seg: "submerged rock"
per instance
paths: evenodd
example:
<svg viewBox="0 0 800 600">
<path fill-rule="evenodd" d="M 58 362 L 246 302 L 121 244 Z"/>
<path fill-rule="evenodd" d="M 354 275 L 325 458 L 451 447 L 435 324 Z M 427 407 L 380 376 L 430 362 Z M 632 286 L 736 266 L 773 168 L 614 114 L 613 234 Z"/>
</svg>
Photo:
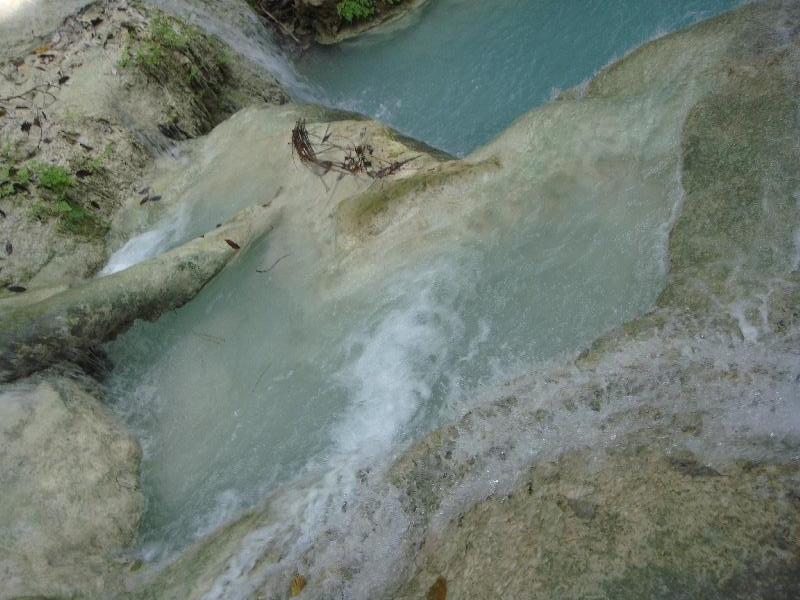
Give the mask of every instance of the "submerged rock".
<svg viewBox="0 0 800 600">
<path fill-rule="evenodd" d="M 141 453 L 138 445 L 101 404 L 102 392 L 97 384 L 73 373 L 52 372 L 41 376 L 0 387 L 0 571 L 0 598 L 39 597 L 108 597 L 121 592 L 121 573 L 130 561 L 121 552 L 135 539 L 144 502 L 138 481 Z"/>
</svg>

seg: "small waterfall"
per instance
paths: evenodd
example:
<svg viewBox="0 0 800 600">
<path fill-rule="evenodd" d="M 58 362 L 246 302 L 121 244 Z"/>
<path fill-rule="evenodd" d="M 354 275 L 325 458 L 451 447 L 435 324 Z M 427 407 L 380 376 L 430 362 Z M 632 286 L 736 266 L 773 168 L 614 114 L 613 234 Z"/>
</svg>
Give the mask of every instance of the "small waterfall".
<svg viewBox="0 0 800 600">
<path fill-rule="evenodd" d="M 108 347 L 117 368 L 112 376 L 116 408 L 142 441 L 145 450 L 144 485 L 151 501 L 143 525 L 144 557 L 154 558 L 170 554 L 267 495 L 281 496 L 287 510 L 282 528 L 254 532 L 254 544 L 262 547 L 293 529 L 310 539 L 329 513 L 342 511 L 363 470 L 378 469 L 404 444 L 466 409 L 482 389 L 495 389 L 527 366 L 568 353 L 651 306 L 664 282 L 666 238 L 683 198 L 673 125 L 653 131 L 655 111 L 677 114 L 688 107 L 666 87 L 644 103 L 581 105 L 577 114 L 568 101 L 555 101 L 469 157 L 476 160 L 499 156 L 506 175 L 456 184 L 448 191 L 458 209 L 430 216 L 440 229 L 397 243 L 378 273 L 348 272 L 329 251 L 323 230 L 304 227 L 310 213 L 329 225 L 330 198 L 297 184 L 285 135 L 298 116 L 289 109 L 255 108 L 242 111 L 190 146 L 191 160 L 166 175 L 162 221 L 115 253 L 104 272 L 114 272 L 209 229 L 240 207 L 273 198 L 292 215 L 265 242 L 245 252 L 188 305 L 153 324 L 140 323 Z M 520 68 L 530 71 L 545 59 L 512 49 L 465 50 L 466 60 L 484 61 L 465 69 L 478 95 L 431 99 L 438 82 L 448 82 L 449 63 L 421 70 L 418 60 L 405 83 L 378 69 L 336 70 L 353 54 L 375 66 L 383 40 L 356 43 L 326 52 L 317 67 L 344 85 L 351 76 L 376 103 L 357 105 L 374 116 L 388 106 L 411 110 L 422 139 L 468 151 L 528 107 L 547 100 L 553 86 L 568 87 L 591 74 L 616 52 L 625 50 L 663 26 L 659 20 L 583 51 L 584 62 L 570 71 L 575 81 L 553 80 L 550 67 L 527 77 L 529 87 L 506 94 L 510 81 L 497 83 L 491 102 L 480 102 L 485 76 L 501 62 L 502 76 L 514 81 Z M 323 97 L 299 75 L 243 1 L 148 0 L 215 34 L 278 78 L 300 100 Z M 342 268 L 336 295 L 321 285 L 314 275 Z M 690 19 L 684 7 L 703 4 L 702 0 L 685 0 L 667 23 L 674 26 Z M 435 205 L 442 198 L 427 190 L 414 197 L 418 206 Z M 287 257 L 277 270 L 266 275 L 262 267 Z M 438 31 L 426 43 L 449 43 Z M 405 29 L 391 43 L 409 44 Z M 590 135 L 584 123 L 603 124 Z M 505 41 L 505 21 L 494 34 Z M 364 83 L 373 75 L 384 87 Z M 593 14 L 608 14 L 595 2 Z M 458 39 L 474 40 L 459 28 Z M 715 11 L 728 3 L 708 2 Z"/>
<path fill-rule="evenodd" d="M 160 9 L 178 16 L 199 28 L 218 37 L 235 51 L 275 77 L 296 101 L 315 102 L 320 100 L 320 93 L 315 87 L 300 76 L 285 54 L 279 49 L 270 32 L 244 0 L 227 0 L 223 2 L 215 2 L 207 0 L 145 0 L 150 4 Z"/>
</svg>

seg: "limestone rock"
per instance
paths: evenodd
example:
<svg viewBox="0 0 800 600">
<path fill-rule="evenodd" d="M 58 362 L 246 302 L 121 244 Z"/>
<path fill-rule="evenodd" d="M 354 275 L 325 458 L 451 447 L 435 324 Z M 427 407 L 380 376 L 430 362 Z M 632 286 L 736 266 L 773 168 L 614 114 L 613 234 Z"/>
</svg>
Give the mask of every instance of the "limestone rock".
<svg viewBox="0 0 800 600">
<path fill-rule="evenodd" d="M 798 501 L 784 491 L 797 486 L 800 476 L 796 465 L 732 467 L 721 477 L 694 477 L 675 469 L 650 449 L 636 454 L 618 454 L 596 463 L 587 452 L 568 453 L 549 466 L 558 476 L 545 475 L 545 464 L 531 469 L 529 487 L 482 502 L 459 519 L 458 524 L 429 536 L 416 558 L 417 572 L 397 598 L 420 598 L 441 573 L 446 573 L 448 589 L 452 596 L 476 599 L 578 597 L 615 598 L 745 598 L 754 596 L 789 599 L 800 594 L 800 564 L 796 557 L 800 517 Z M 577 487 L 589 490 L 580 500 L 565 498 L 565 490 Z"/>
<path fill-rule="evenodd" d="M 107 258 L 107 236 L 115 213 L 129 199 L 141 200 L 139 181 L 155 158 L 171 150 L 177 141 L 202 135 L 238 110 L 253 103 L 283 103 L 289 98 L 275 79 L 226 46 L 222 41 L 175 17 L 138 2 L 116 0 L 88 3 L 78 0 L 55 4 L 38 0 L 23 5 L 8 25 L 0 19 L 0 33 L 10 27 L 40 35 L 39 43 L 0 49 L 0 136 L 4 141 L 0 154 L 0 211 L 0 240 L 13 242 L 14 254 L 0 256 L 0 296 L 9 294 L 3 289 L 11 286 L 36 287 L 75 283 L 96 273 Z M 48 169 L 60 176 L 55 181 L 43 174 Z"/>
<path fill-rule="evenodd" d="M 72 361 L 94 372 L 99 356 L 95 351 L 98 344 L 108 340 L 128 327 L 137 319 L 155 319 L 166 311 L 180 306 L 189 300 L 242 249 L 268 232 L 277 220 L 279 212 L 260 206 L 242 210 L 228 223 L 165 254 L 113 275 L 94 279 L 72 288 L 34 291 L 0 302 L 0 380 L 10 380 L 43 368 L 60 360 Z M 232 240 L 238 249 L 226 241 Z"/>
<path fill-rule="evenodd" d="M 99 401 L 97 385 L 52 372 L 47 378 L 35 378 L 0 387 L 0 559 L 0 598 L 38 596 L 81 597 L 106 595 L 120 586 L 119 572 L 126 560 L 119 553 L 132 542 L 136 534 L 143 505 L 143 497 L 138 482 L 141 453 L 137 443 L 116 421 Z"/>
</svg>

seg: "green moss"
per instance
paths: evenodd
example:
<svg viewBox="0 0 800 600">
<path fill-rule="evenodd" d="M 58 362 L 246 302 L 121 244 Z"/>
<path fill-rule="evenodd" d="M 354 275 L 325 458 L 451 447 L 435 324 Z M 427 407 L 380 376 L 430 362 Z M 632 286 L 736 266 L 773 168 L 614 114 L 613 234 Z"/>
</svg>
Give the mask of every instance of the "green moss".
<svg viewBox="0 0 800 600">
<path fill-rule="evenodd" d="M 146 30 L 129 32 L 129 37 L 119 62 L 120 66 L 133 73 L 138 72 L 154 84 L 163 87 L 172 98 L 173 111 L 165 115 L 165 119 L 159 126 L 166 129 L 165 134 L 178 139 L 199 135 L 209 130 L 231 111 L 231 100 L 228 95 L 231 82 L 234 78 L 233 58 L 217 39 L 174 17 L 148 9 L 151 20 Z"/>
<path fill-rule="evenodd" d="M 31 178 L 31 171 L 26 167 L 18 167 L 12 164 L 0 162 L 0 198 L 10 197 L 27 188 Z"/>
<path fill-rule="evenodd" d="M 417 173 L 405 178 L 382 181 L 360 194 L 346 199 L 339 204 L 336 210 L 337 225 L 345 231 L 355 229 L 367 229 L 374 225 L 376 217 L 404 199 L 411 199 L 417 194 L 446 183 L 454 179 L 487 172 L 499 168 L 499 162 L 494 158 L 477 163 L 453 162 L 445 163 L 432 170 Z"/>
<path fill-rule="evenodd" d="M 22 167 L 17 171 L 16 178 L 17 182 L 21 184 L 26 185 L 30 182 L 31 176 L 31 171 L 26 167 Z"/>
<path fill-rule="evenodd" d="M 75 180 L 66 168 L 59 165 L 55 165 L 43 163 L 37 163 L 33 167 L 37 182 L 39 186 L 56 194 L 60 197 L 75 185 Z"/>
<path fill-rule="evenodd" d="M 365 20 L 375 15 L 378 10 L 376 0 L 341 0 L 336 7 L 337 13 L 341 18 L 349 23 L 355 20 Z M 402 0 L 383 0 L 382 4 L 389 5 L 393 5 L 397 4 Z"/>
<path fill-rule="evenodd" d="M 146 32 L 139 37 L 132 37 L 124 49 L 119 64 L 123 68 L 136 67 L 151 79 L 163 84 L 183 84 L 199 90 L 221 78 L 225 79 L 227 66 L 231 61 L 231 57 L 218 41 L 206 35 L 199 30 L 173 17 L 157 13 L 151 20 Z"/>
<path fill-rule="evenodd" d="M 63 232 L 88 238 L 98 238 L 104 236 L 108 229 L 108 225 L 101 219 L 91 214 L 87 210 L 71 201 L 65 199 L 54 202 L 43 200 L 35 202 L 31 207 L 31 217 L 40 221 L 58 220 L 59 229 Z"/>
<path fill-rule="evenodd" d="M 703 312 L 739 297 L 752 296 L 769 288 L 771 278 L 790 269 L 795 255 L 793 236 L 798 223 L 794 194 L 800 185 L 795 164 L 795 104 L 786 92 L 791 87 L 779 69 L 771 66 L 753 76 L 734 73 L 721 91 L 710 95 L 693 107 L 686 120 L 683 135 L 683 186 L 687 195 L 681 214 L 670 236 L 669 250 L 671 262 L 670 284 L 661 295 L 659 304 L 687 307 Z"/>
<path fill-rule="evenodd" d="M 21 167 L 15 171 L 15 182 L 18 186 L 30 183 L 33 187 L 31 194 L 35 199 L 30 206 L 30 214 L 31 218 L 44 222 L 54 219 L 58 221 L 58 227 L 63 232 L 90 238 L 102 237 L 107 232 L 108 226 L 104 220 L 92 214 L 79 204 L 71 195 L 77 185 L 77 181 L 66 167 L 48 163 L 34 163 L 27 167 Z"/>
</svg>

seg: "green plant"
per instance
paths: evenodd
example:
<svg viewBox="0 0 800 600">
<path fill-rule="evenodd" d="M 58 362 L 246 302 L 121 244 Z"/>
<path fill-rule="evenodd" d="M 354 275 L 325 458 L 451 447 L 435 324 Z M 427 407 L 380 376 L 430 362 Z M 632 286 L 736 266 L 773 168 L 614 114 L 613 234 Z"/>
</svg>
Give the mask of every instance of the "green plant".
<svg viewBox="0 0 800 600">
<path fill-rule="evenodd" d="M 364 19 L 374 15 L 375 9 L 374 0 L 341 0 L 337 5 L 336 9 L 340 17 L 350 23 L 355 19 Z"/>
<path fill-rule="evenodd" d="M 27 167 L 18 168 L 0 163 L 0 198 L 4 198 L 15 194 L 21 189 L 25 189 L 30 181 L 31 173 Z"/>
<path fill-rule="evenodd" d="M 75 181 L 71 174 L 63 166 L 40 163 L 34 166 L 34 173 L 39 186 L 52 192 L 61 198 L 65 195 L 67 191 L 75 185 Z"/>
<path fill-rule="evenodd" d="M 187 78 L 187 81 L 190 85 L 197 82 L 201 81 L 201 72 L 200 68 L 196 65 L 191 65 Z"/>
<path fill-rule="evenodd" d="M 52 219 L 58 219 L 59 228 L 63 231 L 76 235 L 95 238 L 104 236 L 108 228 L 107 224 L 84 209 L 68 200 L 64 199 L 55 202 L 39 201 L 31 206 L 31 217 L 42 222 Z"/>
<path fill-rule="evenodd" d="M 19 184 L 26 185 L 30 182 L 31 176 L 32 175 L 30 169 L 27 167 L 22 167 L 17 171 L 16 176 L 16 180 Z"/>
<path fill-rule="evenodd" d="M 91 237 L 104 233 L 106 228 L 94 217 L 82 207 L 74 205 L 66 201 L 59 201 L 56 205 L 56 211 L 60 219 L 60 224 L 63 229 L 71 233 Z"/>
<path fill-rule="evenodd" d="M 78 157 L 74 157 L 70 162 L 71 169 L 76 172 L 79 177 L 89 174 L 93 175 L 101 172 L 105 167 L 106 163 L 113 153 L 114 147 L 114 142 L 107 144 L 102 152 L 91 158 L 84 155 Z"/>
<path fill-rule="evenodd" d="M 188 27 L 176 19 L 170 18 L 165 15 L 157 15 L 151 20 L 149 28 L 150 37 L 153 42 L 165 48 L 181 51 L 187 50 L 191 42 L 192 32 Z"/>
<path fill-rule="evenodd" d="M 123 49 L 118 64 L 121 68 L 136 67 L 149 78 L 163 85 L 177 85 L 188 88 L 196 92 L 205 93 L 227 77 L 232 57 L 214 38 L 206 35 L 196 28 L 173 17 L 157 13 L 151 20 L 146 31 L 142 33 L 132 33 Z"/>
<path fill-rule="evenodd" d="M 154 69 L 162 66 L 167 59 L 167 53 L 171 51 L 184 52 L 189 49 L 192 39 L 192 33 L 189 28 L 178 21 L 165 15 L 156 15 L 150 22 L 147 30 L 142 39 L 130 38 L 123 48 L 118 64 L 123 69 L 134 65 L 152 73 Z"/>
<path fill-rule="evenodd" d="M 117 63 L 118 66 L 123 69 L 130 67 L 133 63 L 133 56 L 130 41 L 124 45 L 120 58 Z"/>
</svg>

